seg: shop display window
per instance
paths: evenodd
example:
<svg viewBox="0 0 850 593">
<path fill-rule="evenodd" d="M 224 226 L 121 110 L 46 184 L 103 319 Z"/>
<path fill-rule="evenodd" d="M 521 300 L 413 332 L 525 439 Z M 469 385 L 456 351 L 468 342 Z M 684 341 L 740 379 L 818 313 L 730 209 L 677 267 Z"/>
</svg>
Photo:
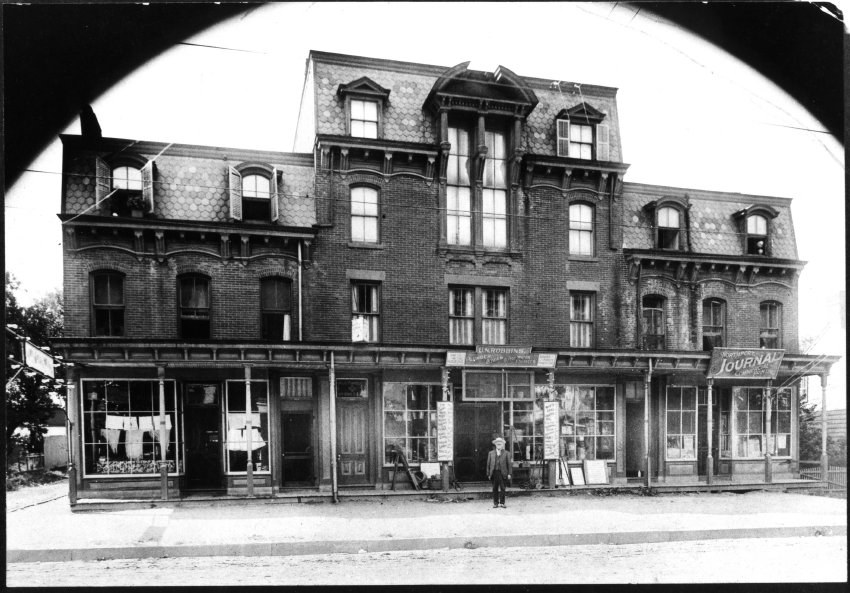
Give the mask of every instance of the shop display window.
<svg viewBox="0 0 850 593">
<path fill-rule="evenodd" d="M 269 451 L 268 387 L 266 381 L 250 381 L 250 401 L 246 401 L 246 385 L 244 380 L 227 381 L 225 416 L 226 424 L 225 449 L 227 453 L 226 458 L 226 472 L 234 474 L 247 473 L 249 449 L 255 472 L 266 472 L 270 470 Z M 250 446 L 248 421 L 250 417 Z"/>
<path fill-rule="evenodd" d="M 508 446 L 513 448 L 513 461 L 541 461 L 543 457 L 543 409 L 539 400 L 532 401 L 515 401 L 507 402 L 504 406 L 504 424 L 512 428 L 512 435 L 510 429 L 507 436 Z"/>
<path fill-rule="evenodd" d="M 410 463 L 433 462 L 437 461 L 437 421 L 436 402 L 442 400 L 442 387 L 438 384 L 385 383 L 383 390 L 384 426 L 384 464 L 393 464 L 393 448 L 402 450 Z"/>
<path fill-rule="evenodd" d="M 697 433 L 697 388 L 693 386 L 668 386 L 666 394 L 666 460 L 696 459 Z"/>
<path fill-rule="evenodd" d="M 85 476 L 158 474 L 161 459 L 160 426 L 159 383 L 155 380 L 82 380 L 83 461 Z M 177 409 L 174 381 L 166 381 L 164 385 L 166 430 L 165 456 L 169 473 L 182 472 L 182 460 L 180 456 L 180 417 Z"/>
<path fill-rule="evenodd" d="M 732 402 L 734 407 L 732 416 L 734 420 L 733 430 L 735 447 L 734 453 L 736 458 L 762 458 L 769 451 L 773 456 L 791 456 L 791 407 L 793 396 L 792 387 L 778 388 L 772 399 L 770 436 L 768 440 L 766 430 L 766 403 L 763 388 L 742 388 L 733 388 Z"/>
</svg>

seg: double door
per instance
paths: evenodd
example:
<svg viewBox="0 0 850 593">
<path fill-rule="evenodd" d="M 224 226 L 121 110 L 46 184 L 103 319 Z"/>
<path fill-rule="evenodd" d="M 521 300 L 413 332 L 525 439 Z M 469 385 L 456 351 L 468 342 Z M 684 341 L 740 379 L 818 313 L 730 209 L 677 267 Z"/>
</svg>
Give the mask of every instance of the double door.
<svg viewBox="0 0 850 593">
<path fill-rule="evenodd" d="M 460 481 L 487 481 L 486 464 L 489 451 L 494 448 L 491 441 L 497 436 L 501 436 L 501 404 L 497 403 L 477 404 L 460 403 L 455 406 L 455 427 L 454 431 L 455 453 L 454 465 L 456 479 Z"/>
</svg>

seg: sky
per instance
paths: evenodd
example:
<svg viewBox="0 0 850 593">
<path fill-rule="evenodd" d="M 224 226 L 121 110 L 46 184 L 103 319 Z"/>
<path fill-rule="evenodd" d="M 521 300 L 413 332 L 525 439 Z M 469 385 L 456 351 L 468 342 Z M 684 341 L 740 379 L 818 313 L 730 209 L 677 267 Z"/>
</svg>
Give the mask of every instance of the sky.
<svg viewBox="0 0 850 593">
<path fill-rule="evenodd" d="M 372 3 L 297 3 L 256 6 L 189 39 L 137 69 L 92 104 L 105 137 L 280 151 L 292 150 L 307 57 L 309 49 L 446 66 L 471 61 L 470 68 L 491 71 L 501 64 L 522 76 L 616 87 L 624 159 L 630 166 L 625 181 L 793 198 L 792 208 L 799 259 L 809 262 L 799 279 L 800 338 L 815 340 L 810 353 L 845 354 L 845 331 L 839 324 L 839 293 L 845 286 L 844 149 L 804 108 L 758 72 L 696 36 L 648 12 L 617 3 Z M 6 268 L 21 281 L 20 300 L 24 305 L 62 285 L 60 206 L 61 145 L 57 137 L 6 195 Z M 845 407 L 845 366 L 843 359 L 831 372 L 828 408 Z M 820 401 L 819 380 L 813 379 L 811 401 Z M 508 21 L 514 26 L 510 38 L 496 34 Z M 540 23 L 557 23 L 551 34 L 541 33 Z M 62 133 L 79 134 L 78 120 Z M 434 43 L 434 31 L 440 31 L 444 42 Z M 379 23 L 381 35 L 369 33 Z"/>
</svg>

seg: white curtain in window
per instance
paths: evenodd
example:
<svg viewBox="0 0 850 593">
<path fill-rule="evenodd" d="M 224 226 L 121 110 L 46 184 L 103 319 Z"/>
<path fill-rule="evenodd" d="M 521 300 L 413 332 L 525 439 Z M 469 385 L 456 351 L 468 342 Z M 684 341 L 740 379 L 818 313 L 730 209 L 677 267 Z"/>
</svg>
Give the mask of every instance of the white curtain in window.
<svg viewBox="0 0 850 593">
<path fill-rule="evenodd" d="M 471 242 L 471 222 L 470 191 L 469 187 L 451 186 L 447 186 L 447 243 L 457 245 L 469 245 Z"/>
<path fill-rule="evenodd" d="M 494 247 L 505 247 L 507 244 L 506 192 L 504 190 L 484 189 L 482 193 L 483 201 L 482 217 L 483 229 L 483 242 L 485 246 Z"/>
<path fill-rule="evenodd" d="M 570 225 L 569 240 L 569 250 L 571 254 L 584 255 L 592 255 L 593 251 L 593 211 L 591 207 L 585 204 L 572 204 L 569 210 Z"/>
</svg>

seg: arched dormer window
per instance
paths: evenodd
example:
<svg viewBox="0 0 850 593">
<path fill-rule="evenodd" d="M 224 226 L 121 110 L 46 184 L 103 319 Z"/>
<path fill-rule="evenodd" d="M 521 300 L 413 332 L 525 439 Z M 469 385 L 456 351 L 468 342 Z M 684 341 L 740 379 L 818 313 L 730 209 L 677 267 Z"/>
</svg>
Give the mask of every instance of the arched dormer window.
<svg viewBox="0 0 850 593">
<path fill-rule="evenodd" d="M 644 209 L 651 218 L 653 223 L 654 239 L 653 248 L 674 251 L 682 250 L 686 251 L 690 249 L 688 233 L 688 210 L 690 206 L 687 196 L 682 198 L 669 196 L 656 200 L 645 205 Z"/>
<path fill-rule="evenodd" d="M 257 222 L 273 222 L 278 220 L 279 216 L 278 193 L 278 172 L 276 168 L 263 163 L 243 163 L 237 166 L 229 168 L 229 193 L 230 215 L 232 219 Z"/>
<path fill-rule="evenodd" d="M 606 115 L 585 102 L 571 108 L 562 110 L 556 117 L 557 156 L 587 160 L 608 161 L 610 157 L 609 125 L 601 123 Z"/>
<path fill-rule="evenodd" d="M 778 215 L 778 211 L 770 206 L 762 205 L 754 205 L 737 212 L 733 215 L 738 221 L 740 230 L 744 238 L 744 252 L 748 255 L 771 255 L 771 221 Z"/>
<path fill-rule="evenodd" d="M 111 214 L 115 216 L 129 216 L 135 213 L 152 213 L 154 209 L 154 163 L 140 156 L 129 154 L 124 154 L 107 160 L 96 157 L 96 200 L 101 213 Z"/>
</svg>

